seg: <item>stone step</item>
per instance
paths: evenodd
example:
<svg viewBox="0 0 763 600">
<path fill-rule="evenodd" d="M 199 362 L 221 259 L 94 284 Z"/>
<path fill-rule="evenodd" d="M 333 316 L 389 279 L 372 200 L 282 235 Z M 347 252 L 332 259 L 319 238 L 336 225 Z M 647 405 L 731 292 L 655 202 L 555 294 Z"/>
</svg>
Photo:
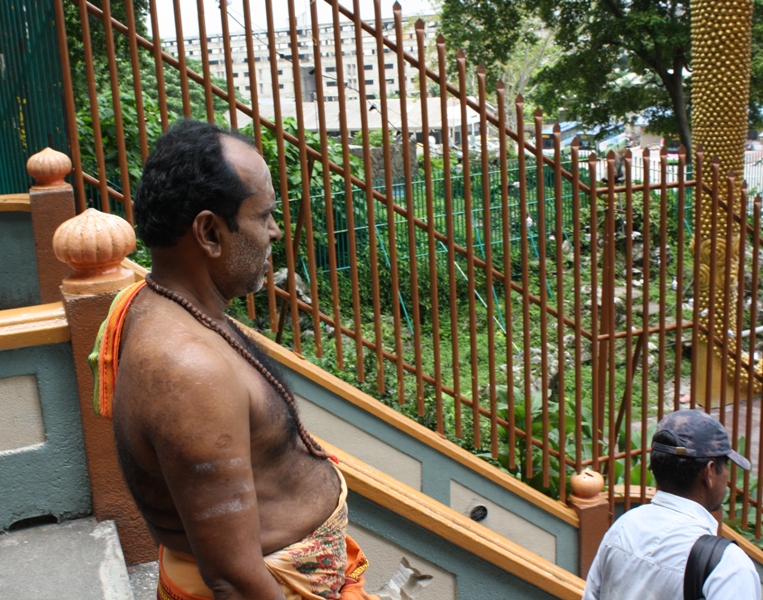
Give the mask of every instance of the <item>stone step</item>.
<svg viewBox="0 0 763 600">
<path fill-rule="evenodd" d="M 96 522 L 93 517 L 49 525 L 42 525 L 9 532 L 0 532 L 0 598 L 47 600 L 134 600 L 115 525 L 112 521 Z"/>
</svg>

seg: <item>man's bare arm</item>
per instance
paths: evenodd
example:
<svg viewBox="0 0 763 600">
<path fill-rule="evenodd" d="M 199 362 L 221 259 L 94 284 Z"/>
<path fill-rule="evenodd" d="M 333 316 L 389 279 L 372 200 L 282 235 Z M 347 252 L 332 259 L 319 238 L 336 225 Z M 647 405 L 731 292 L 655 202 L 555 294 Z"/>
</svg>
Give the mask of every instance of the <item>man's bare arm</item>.
<svg viewBox="0 0 763 600">
<path fill-rule="evenodd" d="M 164 386 L 151 386 L 156 414 L 148 429 L 148 437 L 156 452 L 161 469 L 205 583 L 213 590 L 216 599 L 282 599 L 284 594 L 265 566 L 260 543 L 260 524 L 251 463 L 249 392 L 228 362 L 209 347 L 199 343 L 198 347 L 184 347 L 182 355 L 168 364 L 154 366 L 151 381 L 164 380 Z"/>
</svg>

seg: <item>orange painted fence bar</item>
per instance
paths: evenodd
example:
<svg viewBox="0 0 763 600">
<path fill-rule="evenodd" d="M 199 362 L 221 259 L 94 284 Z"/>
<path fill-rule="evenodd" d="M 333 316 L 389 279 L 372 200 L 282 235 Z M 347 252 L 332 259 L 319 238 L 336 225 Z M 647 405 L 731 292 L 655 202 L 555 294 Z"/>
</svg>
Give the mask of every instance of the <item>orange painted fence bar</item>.
<svg viewBox="0 0 763 600">
<path fill-rule="evenodd" d="M 565 503 L 570 474 L 589 466 L 605 475 L 611 515 L 617 502 L 645 501 L 650 480 L 646 457 L 654 425 L 662 415 L 681 408 L 704 407 L 729 428 L 736 447 L 754 463 L 754 473 L 732 472 L 728 515 L 754 536 L 761 537 L 763 455 L 761 426 L 752 416 L 763 386 L 761 319 L 761 203 L 756 191 L 720 170 L 717 158 L 680 151 L 674 166 L 666 153 L 627 148 L 601 157 L 563 141 L 558 125 L 552 132 L 539 110 L 526 120 L 524 98 L 508 99 L 503 81 L 490 85 L 484 71 L 421 19 L 407 25 L 399 3 L 385 20 L 378 0 L 365 20 L 356 1 L 351 8 L 330 0 L 330 23 L 320 23 L 316 3 L 303 23 L 288 0 L 290 29 L 276 31 L 273 0 L 265 2 L 266 31 L 260 30 L 246 2 L 241 15 L 223 3 L 218 12 L 225 34 L 209 34 L 211 18 L 199 1 L 189 22 L 198 22 L 201 40 L 182 39 L 180 2 L 172 3 L 179 39 L 154 43 L 161 35 L 157 1 L 149 2 L 149 23 L 141 30 L 143 15 L 131 15 L 124 24 L 112 18 L 108 1 L 100 8 L 84 0 L 56 0 L 59 20 L 70 3 L 80 17 L 87 90 L 75 95 L 63 23 L 59 32 L 78 212 L 92 205 L 119 212 L 132 223 L 132 193 L 140 166 L 129 162 L 128 132 L 121 116 L 104 128 L 104 111 L 135 105 L 139 154 L 144 161 L 159 129 L 166 130 L 174 117 L 195 116 L 248 133 L 271 166 L 280 202 L 284 236 L 264 291 L 237 304 L 252 323 L 294 351 Z M 92 38 L 98 27 L 109 52 L 107 73 L 95 73 Z M 93 150 L 80 147 L 77 126 L 85 118 L 92 124 Z M 168 97 L 164 85 L 170 77 L 179 82 L 179 98 Z M 703 238 L 700 202 L 713 210 Z M 128 70 L 117 73 L 117 48 L 124 48 Z M 147 90 L 146 73 L 152 76 L 156 90 Z M 149 92 L 158 115 L 148 113 Z M 718 310 L 701 309 L 700 297 Z M 430 40 L 437 51 L 424 56 Z M 363 147 L 350 150 L 353 138 Z"/>
</svg>

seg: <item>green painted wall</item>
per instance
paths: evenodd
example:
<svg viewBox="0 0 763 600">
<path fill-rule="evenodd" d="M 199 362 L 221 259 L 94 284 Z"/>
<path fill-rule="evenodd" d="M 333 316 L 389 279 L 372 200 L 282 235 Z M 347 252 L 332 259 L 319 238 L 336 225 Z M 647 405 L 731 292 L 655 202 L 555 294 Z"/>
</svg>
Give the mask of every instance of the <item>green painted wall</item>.
<svg viewBox="0 0 763 600">
<path fill-rule="evenodd" d="M 3 58 L 3 66 L 0 70 L 0 157 L 0 194 L 27 192 L 31 181 L 25 167 L 28 157 L 48 146 L 69 154 L 66 137 L 63 89 L 55 17 L 55 3 L 48 0 L 3 0 L 0 4 L 0 54 Z"/>
<path fill-rule="evenodd" d="M 40 303 L 40 295 L 34 242 L 31 218 L 30 213 L 14 212 L 0 212 L 0 310 L 26 306 L 36 305 Z"/>
<path fill-rule="evenodd" d="M 533 504 L 436 451 L 416 438 L 412 437 L 332 393 L 298 373 L 282 367 L 293 391 L 343 419 L 422 462 L 422 492 L 444 504 L 450 506 L 450 480 L 454 480 L 487 498 L 511 512 L 547 531 L 556 538 L 556 564 L 573 573 L 578 573 L 578 529 L 557 518 Z M 352 453 L 352 447 L 343 449 Z"/>
<path fill-rule="evenodd" d="M 554 597 L 545 592 L 502 570 L 426 530 L 406 519 L 350 491 L 348 499 L 350 521 L 394 543 L 456 575 L 457 580 L 458 600 L 504 600 L 549 599 Z"/>
<path fill-rule="evenodd" d="M 64 343 L 0 351 L 0 379 L 23 375 L 36 376 L 46 438 L 45 443 L 23 449 L 0 452 L 0 529 L 5 529 L 19 520 L 51 514 L 59 520 L 81 517 L 91 513 L 90 487 L 86 467 L 75 374 L 70 343 Z"/>
</svg>

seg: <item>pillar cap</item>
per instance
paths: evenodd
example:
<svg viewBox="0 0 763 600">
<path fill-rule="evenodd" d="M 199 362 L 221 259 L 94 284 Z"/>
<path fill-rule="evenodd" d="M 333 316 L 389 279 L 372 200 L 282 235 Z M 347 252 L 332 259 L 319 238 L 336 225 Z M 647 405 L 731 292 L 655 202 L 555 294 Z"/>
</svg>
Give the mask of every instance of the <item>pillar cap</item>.
<svg viewBox="0 0 763 600">
<path fill-rule="evenodd" d="M 595 503 L 599 501 L 601 492 L 604 490 L 604 479 L 601 474 L 591 469 L 584 469 L 582 472 L 573 474 L 570 479 L 570 483 L 573 495 L 579 504 L 591 502 Z"/>
<path fill-rule="evenodd" d="M 27 172 L 35 179 L 36 185 L 31 189 L 47 188 L 54 188 L 69 187 L 63 178 L 72 171 L 72 163 L 69 157 L 65 154 L 48 147 L 31 156 L 27 162 Z"/>
<path fill-rule="evenodd" d="M 62 286 L 64 292 L 75 295 L 100 294 L 121 289 L 134 282 L 134 273 L 130 270 L 122 267 L 121 263 L 136 246 L 136 238 L 132 226 L 124 219 L 91 208 L 60 225 L 53 236 L 53 247 L 56 257 L 70 266 L 75 272 L 64 280 Z"/>
</svg>

